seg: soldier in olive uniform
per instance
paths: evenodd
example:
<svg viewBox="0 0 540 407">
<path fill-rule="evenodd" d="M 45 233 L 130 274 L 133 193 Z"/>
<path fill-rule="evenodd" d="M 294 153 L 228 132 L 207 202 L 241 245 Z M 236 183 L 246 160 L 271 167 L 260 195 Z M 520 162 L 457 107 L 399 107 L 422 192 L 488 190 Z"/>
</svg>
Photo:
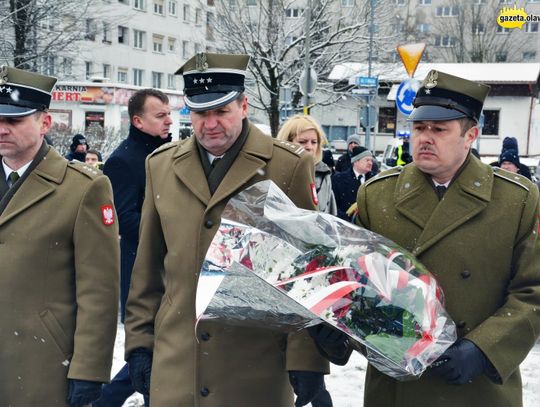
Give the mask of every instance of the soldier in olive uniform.
<svg viewBox="0 0 540 407">
<path fill-rule="evenodd" d="M 147 161 L 147 187 L 142 213 L 139 245 L 126 311 L 126 355 L 134 387 L 140 392 L 149 393 L 152 407 L 188 406 L 229 407 L 285 407 L 294 405 L 291 381 L 298 395 L 297 406 L 308 404 L 323 387 L 323 374 L 328 373 L 328 364 L 319 354 L 311 338 L 304 332 L 292 335 L 268 329 L 230 326 L 222 321 L 203 321 L 195 325 L 195 299 L 199 271 L 210 243 L 220 223 L 220 216 L 229 198 L 248 186 L 263 180 L 272 179 L 299 207 L 315 209 L 311 186 L 313 179 L 313 162 L 311 156 L 297 153 L 298 147 L 290 143 L 277 141 L 263 134 L 247 120 L 247 98 L 243 95 L 245 71 L 250 58 L 245 55 L 206 54 L 196 55 L 177 71 L 184 76 L 186 105 L 190 108 L 195 137 L 165 145 L 150 155 Z"/>
<path fill-rule="evenodd" d="M 410 251 L 435 275 L 445 292 L 447 310 L 456 323 L 459 338 L 418 381 L 399 382 L 369 367 L 366 379 L 365 407 L 382 406 L 435 406 L 439 407 L 472 406 L 509 407 L 522 405 L 521 383 L 519 365 L 533 346 L 540 332 L 540 243 L 538 239 L 538 188 L 524 177 L 485 165 L 470 153 L 471 146 L 478 136 L 477 124 L 489 87 L 436 71 L 430 71 L 413 102 L 415 107 L 409 119 L 413 122 L 412 139 L 413 163 L 390 170 L 369 181 L 360 188 L 357 201 L 359 222 L 367 228 L 391 239 Z"/>
<path fill-rule="evenodd" d="M 21 407 L 35 406 L 60 407 L 86 405 L 99 397 L 102 383 L 109 381 L 115 335 L 118 300 L 119 257 L 118 233 L 110 183 L 101 173 L 81 163 L 67 161 L 43 140 L 51 124 L 51 116 L 47 111 L 56 79 L 4 66 L 0 70 L 0 229 L 0 386 L 0 398 L 2 406 Z"/>
</svg>

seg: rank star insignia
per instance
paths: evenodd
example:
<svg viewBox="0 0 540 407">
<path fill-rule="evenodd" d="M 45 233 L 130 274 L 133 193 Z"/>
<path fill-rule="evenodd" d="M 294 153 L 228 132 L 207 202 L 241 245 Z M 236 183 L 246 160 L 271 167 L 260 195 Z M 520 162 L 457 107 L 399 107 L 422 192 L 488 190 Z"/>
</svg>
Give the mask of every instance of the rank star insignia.
<svg viewBox="0 0 540 407">
<path fill-rule="evenodd" d="M 198 79 L 194 78 L 193 81 L 194 84 L 197 84 L 198 83 Z"/>
<path fill-rule="evenodd" d="M 431 94 L 431 90 L 430 89 L 426 89 L 424 90 L 425 94 L 430 95 Z"/>
<path fill-rule="evenodd" d="M 6 65 L 2 65 L 1 67 L 0 65 L 0 85 L 2 85 L 8 82 L 8 69 Z"/>
<path fill-rule="evenodd" d="M 208 78 L 207 79 L 207 83 L 212 83 L 212 78 L 210 77 Z"/>
</svg>

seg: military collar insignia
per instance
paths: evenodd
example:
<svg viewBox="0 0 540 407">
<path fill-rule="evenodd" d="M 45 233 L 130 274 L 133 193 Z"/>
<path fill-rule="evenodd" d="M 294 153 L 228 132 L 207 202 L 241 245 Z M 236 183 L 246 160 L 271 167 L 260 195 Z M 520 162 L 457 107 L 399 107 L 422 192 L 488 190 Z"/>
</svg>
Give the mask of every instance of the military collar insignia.
<svg viewBox="0 0 540 407">
<path fill-rule="evenodd" d="M 207 70 L 209 66 L 208 65 L 207 58 L 205 53 L 198 53 L 196 56 L 196 70 L 203 72 Z"/>
<path fill-rule="evenodd" d="M 0 85 L 2 85 L 8 82 L 8 69 L 6 65 L 2 65 L 1 67 L 0 65 Z"/>
<path fill-rule="evenodd" d="M 437 86 L 438 72 L 436 71 L 431 71 L 428 77 L 425 82 L 424 86 L 426 89 L 430 89 L 435 87 Z"/>
</svg>

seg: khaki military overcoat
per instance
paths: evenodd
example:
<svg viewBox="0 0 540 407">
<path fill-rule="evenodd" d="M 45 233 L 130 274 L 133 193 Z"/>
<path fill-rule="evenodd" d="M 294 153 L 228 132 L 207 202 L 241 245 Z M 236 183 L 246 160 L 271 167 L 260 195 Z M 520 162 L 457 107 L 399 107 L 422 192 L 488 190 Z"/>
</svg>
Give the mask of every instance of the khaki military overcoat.
<svg viewBox="0 0 540 407">
<path fill-rule="evenodd" d="M 147 160 L 147 185 L 141 223 L 139 248 L 133 272 L 126 317 L 126 354 L 137 348 L 142 347 L 154 350 L 150 400 L 152 407 L 287 407 L 293 405 L 293 395 L 286 370 L 328 371 L 328 364 L 320 356 L 308 335 L 297 335 L 288 338 L 285 334 L 268 329 L 242 328 L 214 322 L 201 322 L 195 328 L 195 298 L 199 271 L 210 243 L 220 223 L 220 216 L 229 198 L 248 186 L 262 180 L 271 179 L 300 207 L 315 208 L 310 187 L 313 178 L 313 162 L 310 156 L 296 154 L 297 146 L 272 139 L 250 125 L 247 140 L 214 195 L 210 194 L 194 138 L 157 149 Z"/>
<path fill-rule="evenodd" d="M 363 226 L 389 238 L 410 251 L 433 273 L 441 285 L 446 297 L 446 309 L 456 323 L 458 335 L 474 342 L 490 360 L 502 380 L 502 384 L 495 384 L 484 375 L 474 378 L 471 383 L 459 386 L 446 384 L 443 380 L 431 375 L 429 369 L 418 381 L 400 382 L 393 380 L 370 367 L 366 378 L 365 407 L 416 407 L 420 406 L 453 407 L 516 407 L 522 405 L 519 365 L 526 356 L 540 334 L 540 243 L 538 239 L 538 188 L 523 177 L 487 166 L 471 155 L 463 170 L 440 201 L 426 176 L 413 164 L 381 174 L 361 188 L 358 195 L 359 220 Z"/>
<path fill-rule="evenodd" d="M 67 407 L 67 378 L 103 382 L 109 382 L 116 328 L 118 302 L 119 251 L 117 222 L 105 226 L 101 206 L 112 205 L 112 191 L 108 178 L 81 163 L 69 163 L 51 148 L 45 157 L 23 181 L 0 214 L 0 327 L 0 405 L 14 407 Z"/>
</svg>

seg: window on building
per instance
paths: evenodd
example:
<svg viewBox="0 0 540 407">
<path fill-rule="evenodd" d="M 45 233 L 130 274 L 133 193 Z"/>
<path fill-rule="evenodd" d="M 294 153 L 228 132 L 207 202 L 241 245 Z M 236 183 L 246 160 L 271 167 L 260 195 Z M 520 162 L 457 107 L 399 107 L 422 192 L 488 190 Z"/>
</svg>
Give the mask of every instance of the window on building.
<svg viewBox="0 0 540 407">
<path fill-rule="evenodd" d="M 152 75 L 152 87 L 155 88 L 162 88 L 162 78 L 163 74 L 160 72 L 154 72 L 153 70 Z"/>
<path fill-rule="evenodd" d="M 118 26 L 118 43 L 120 44 L 124 44 L 128 45 L 129 44 L 128 29 L 127 27 L 122 26 Z"/>
<path fill-rule="evenodd" d="M 403 5 L 405 4 L 405 0 L 394 0 L 394 4 L 399 5 Z"/>
<path fill-rule="evenodd" d="M 62 69 L 65 76 L 73 75 L 72 74 L 72 68 L 73 62 L 71 58 L 64 57 L 62 63 Z"/>
<path fill-rule="evenodd" d="M 215 5 L 214 2 L 215 4 L 214 0 L 207 0 L 207 5 L 209 6 L 213 6 Z"/>
<path fill-rule="evenodd" d="M 168 37 L 168 51 L 174 53 L 176 50 L 176 39 L 171 37 Z"/>
<path fill-rule="evenodd" d="M 285 43 L 286 45 L 290 45 L 294 43 L 297 39 L 298 41 L 298 36 L 290 35 L 288 35 L 285 39 Z"/>
<path fill-rule="evenodd" d="M 111 77 L 111 65 L 109 64 L 103 64 L 103 77 L 108 79 L 109 81 Z"/>
<path fill-rule="evenodd" d="M 146 9 L 145 0 L 133 0 L 133 8 L 138 10 L 145 11 L 146 11 Z"/>
<path fill-rule="evenodd" d="M 431 25 L 426 23 L 419 23 L 421 24 L 417 24 L 416 29 L 419 33 L 429 33 L 431 30 Z"/>
<path fill-rule="evenodd" d="M 418 4 L 421 5 L 430 5 L 432 4 L 432 0 L 418 0 Z"/>
<path fill-rule="evenodd" d="M 486 4 L 487 0 L 473 0 L 473 4 L 477 5 L 481 5 Z"/>
<path fill-rule="evenodd" d="M 163 53 L 163 36 L 155 35 L 153 35 L 153 51 L 159 53 Z"/>
<path fill-rule="evenodd" d="M 85 37 L 83 37 L 87 40 L 93 41 L 95 40 L 96 30 L 96 24 L 94 19 L 89 18 L 85 20 Z"/>
<path fill-rule="evenodd" d="M 472 26 L 472 33 L 475 35 L 481 35 L 485 33 L 485 27 L 483 23 L 473 23 Z"/>
<path fill-rule="evenodd" d="M 103 40 L 101 40 L 105 43 L 111 43 L 111 32 L 110 23 L 107 22 L 103 22 Z"/>
<path fill-rule="evenodd" d="M 304 15 L 303 14 L 304 9 L 298 8 L 287 8 L 285 11 L 285 16 L 289 18 L 300 18 Z"/>
<path fill-rule="evenodd" d="M 185 59 L 189 58 L 190 53 L 189 46 L 189 41 L 182 41 L 182 57 Z"/>
<path fill-rule="evenodd" d="M 439 35 L 435 36 L 435 41 L 434 45 L 438 47 L 454 47 L 455 45 L 455 38 L 451 36 L 442 36 Z"/>
<path fill-rule="evenodd" d="M 236 10 L 237 4 L 237 0 L 228 0 L 228 6 L 230 10 Z"/>
<path fill-rule="evenodd" d="M 439 17 L 454 17 L 459 15 L 459 6 L 440 6 L 436 8 L 436 15 Z"/>
<path fill-rule="evenodd" d="M 381 133 L 390 133 L 394 134 L 396 127 L 396 107 L 380 107 L 378 117 L 378 131 Z"/>
<path fill-rule="evenodd" d="M 118 82 L 121 83 L 127 83 L 128 74 L 127 69 L 128 68 L 118 68 L 117 77 Z"/>
<path fill-rule="evenodd" d="M 169 15 L 177 17 L 177 1 L 175 0 L 169 0 L 168 5 L 168 11 Z"/>
<path fill-rule="evenodd" d="M 93 75 L 93 63 L 89 61 L 86 61 L 85 64 L 85 77 L 88 81 Z"/>
<path fill-rule="evenodd" d="M 524 53 L 523 51 L 522 57 L 523 61 L 534 61 L 536 58 L 536 52 L 534 51 L 525 51 Z"/>
<path fill-rule="evenodd" d="M 214 20 L 214 14 L 210 12 L 207 12 L 206 33 L 206 39 L 212 41 L 215 39 L 214 32 L 215 21 Z"/>
<path fill-rule="evenodd" d="M 246 0 L 246 5 L 249 6 L 256 6 L 257 4 L 257 0 Z"/>
<path fill-rule="evenodd" d="M 501 52 L 496 52 L 495 57 L 495 61 L 498 62 L 505 62 L 507 61 L 508 53 L 505 51 L 499 51 Z"/>
<path fill-rule="evenodd" d="M 499 122 L 500 110 L 483 110 L 484 124 L 482 130 L 482 135 L 499 135 Z"/>
<path fill-rule="evenodd" d="M 42 73 L 45 75 L 56 75 L 56 57 L 52 55 L 48 54 L 42 57 Z"/>
<path fill-rule="evenodd" d="M 189 22 L 190 18 L 190 9 L 189 5 L 185 4 L 183 6 L 183 21 L 185 22 Z"/>
<path fill-rule="evenodd" d="M 201 44 L 197 43 L 195 43 L 194 46 L 194 50 L 195 54 L 197 54 L 201 52 L 202 52 L 202 48 Z"/>
<path fill-rule="evenodd" d="M 133 84 L 137 86 L 143 86 L 144 74 L 144 70 L 135 68 L 133 70 Z"/>
<path fill-rule="evenodd" d="M 508 34 L 510 33 L 510 29 L 508 28 L 502 27 L 498 25 L 496 29 L 498 34 Z"/>
<path fill-rule="evenodd" d="M 164 0 L 154 0 L 153 5 L 153 10 L 155 14 L 164 15 Z"/>
<path fill-rule="evenodd" d="M 199 8 L 198 7 L 195 11 L 195 23 L 196 25 L 200 25 L 202 22 L 202 10 Z"/>
<path fill-rule="evenodd" d="M 344 7 L 353 7 L 355 4 L 355 0 L 341 0 L 341 5 Z"/>
<path fill-rule="evenodd" d="M 118 0 L 118 3 L 125 4 L 129 4 L 129 1 L 131 0 Z"/>
<path fill-rule="evenodd" d="M 529 22 L 525 24 L 525 31 L 528 33 L 538 33 L 539 29 L 539 23 L 537 22 Z"/>
<path fill-rule="evenodd" d="M 134 48 L 140 49 L 144 49 L 144 42 L 145 32 L 143 31 L 137 30 L 133 30 L 134 36 L 134 42 L 133 44 Z"/>
<path fill-rule="evenodd" d="M 176 81 L 175 75 L 173 74 L 167 74 L 167 88 L 170 89 L 176 89 L 175 83 Z"/>
</svg>

